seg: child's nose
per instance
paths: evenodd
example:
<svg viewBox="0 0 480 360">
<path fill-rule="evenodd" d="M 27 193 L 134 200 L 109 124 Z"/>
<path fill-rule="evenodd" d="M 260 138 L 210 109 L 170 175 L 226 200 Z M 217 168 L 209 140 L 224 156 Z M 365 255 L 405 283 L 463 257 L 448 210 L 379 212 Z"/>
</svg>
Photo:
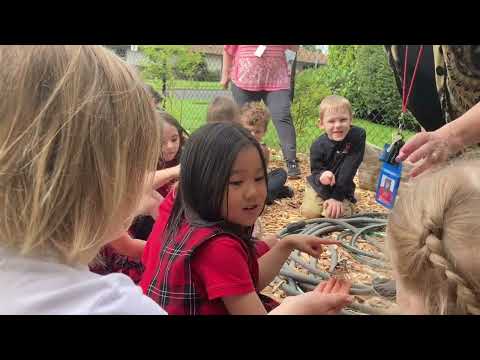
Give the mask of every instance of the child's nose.
<svg viewBox="0 0 480 360">
<path fill-rule="evenodd" d="M 257 193 L 257 190 L 255 184 L 252 182 L 246 187 L 244 195 L 246 199 L 251 199 L 255 197 Z"/>
</svg>

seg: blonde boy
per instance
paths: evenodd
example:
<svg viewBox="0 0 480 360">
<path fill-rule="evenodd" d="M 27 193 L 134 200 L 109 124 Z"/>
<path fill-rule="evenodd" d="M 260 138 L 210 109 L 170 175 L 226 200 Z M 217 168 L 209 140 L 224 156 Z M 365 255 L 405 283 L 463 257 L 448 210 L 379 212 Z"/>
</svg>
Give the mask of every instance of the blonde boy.
<svg viewBox="0 0 480 360">
<path fill-rule="evenodd" d="M 357 170 L 363 159 L 366 135 L 364 130 L 352 125 L 352 110 L 350 102 L 342 96 L 333 95 L 325 98 L 318 107 L 320 113 L 318 127 L 326 132 L 311 145 L 310 153 L 311 175 L 307 177 L 303 202 L 300 211 L 305 218 L 313 218 L 320 217 L 337 218 L 350 216 L 353 212 L 356 201 L 354 196 L 355 186 L 353 180 Z"/>
</svg>

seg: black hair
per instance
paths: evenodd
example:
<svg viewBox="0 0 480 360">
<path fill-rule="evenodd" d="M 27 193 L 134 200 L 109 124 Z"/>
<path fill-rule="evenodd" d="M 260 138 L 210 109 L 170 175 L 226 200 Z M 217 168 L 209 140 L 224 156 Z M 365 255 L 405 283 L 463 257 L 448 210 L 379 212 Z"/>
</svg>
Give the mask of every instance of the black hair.
<svg viewBox="0 0 480 360">
<path fill-rule="evenodd" d="M 165 122 L 177 129 L 180 139 L 179 149 L 174 159 L 168 162 L 163 161 L 163 158 L 158 164 L 158 170 L 166 168 L 175 166 L 179 164 L 182 151 L 184 145 L 189 136 L 189 134 L 174 117 L 165 111 L 159 110 L 158 109 L 157 114 L 161 122 Z"/>
<path fill-rule="evenodd" d="M 173 208 L 166 226 L 164 247 L 168 245 L 176 236 L 181 225 L 185 220 L 193 227 L 208 227 L 219 226 L 223 231 L 232 233 L 242 239 L 252 251 L 254 243 L 252 237 L 253 226 L 246 227 L 230 223 L 222 217 L 221 211 L 224 195 L 228 196 L 228 184 L 233 165 L 240 151 L 246 147 L 252 146 L 256 148 L 261 159 L 266 183 L 267 179 L 267 170 L 262 148 L 255 138 L 245 129 L 240 125 L 232 123 L 211 123 L 201 127 L 192 134 L 185 145 L 181 158 L 181 174 L 177 193 Z"/>
</svg>

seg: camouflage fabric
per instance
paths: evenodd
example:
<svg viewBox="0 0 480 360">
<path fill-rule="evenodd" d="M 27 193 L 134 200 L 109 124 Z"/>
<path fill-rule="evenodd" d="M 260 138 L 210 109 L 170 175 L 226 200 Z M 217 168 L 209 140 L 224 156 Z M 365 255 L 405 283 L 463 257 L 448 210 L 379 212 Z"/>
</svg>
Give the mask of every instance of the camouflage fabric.
<svg viewBox="0 0 480 360">
<path fill-rule="evenodd" d="M 480 45 L 434 45 L 436 83 L 442 108 L 445 114 L 445 118 L 447 122 L 451 121 L 462 115 L 480 101 Z"/>
<path fill-rule="evenodd" d="M 480 45 L 432 45 L 433 52 L 435 85 L 443 116 L 444 122 L 449 122 L 459 117 L 480 101 Z M 402 80 L 403 68 L 404 45 L 386 45 L 385 47 L 390 65 L 394 73 L 400 92 Z M 429 47 L 426 51 L 431 51 Z"/>
</svg>

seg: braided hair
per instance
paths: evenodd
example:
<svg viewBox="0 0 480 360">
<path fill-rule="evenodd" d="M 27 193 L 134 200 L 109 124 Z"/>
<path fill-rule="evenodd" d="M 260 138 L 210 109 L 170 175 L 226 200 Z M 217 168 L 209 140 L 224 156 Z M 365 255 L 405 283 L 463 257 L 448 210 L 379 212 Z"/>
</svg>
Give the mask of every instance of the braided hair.
<svg viewBox="0 0 480 360">
<path fill-rule="evenodd" d="M 393 211 L 390 216 L 387 228 L 387 246 L 397 278 L 410 293 L 419 295 L 423 300 L 425 312 L 429 314 L 480 314 L 480 161 L 461 161 L 420 177 L 401 193 Z"/>
</svg>

